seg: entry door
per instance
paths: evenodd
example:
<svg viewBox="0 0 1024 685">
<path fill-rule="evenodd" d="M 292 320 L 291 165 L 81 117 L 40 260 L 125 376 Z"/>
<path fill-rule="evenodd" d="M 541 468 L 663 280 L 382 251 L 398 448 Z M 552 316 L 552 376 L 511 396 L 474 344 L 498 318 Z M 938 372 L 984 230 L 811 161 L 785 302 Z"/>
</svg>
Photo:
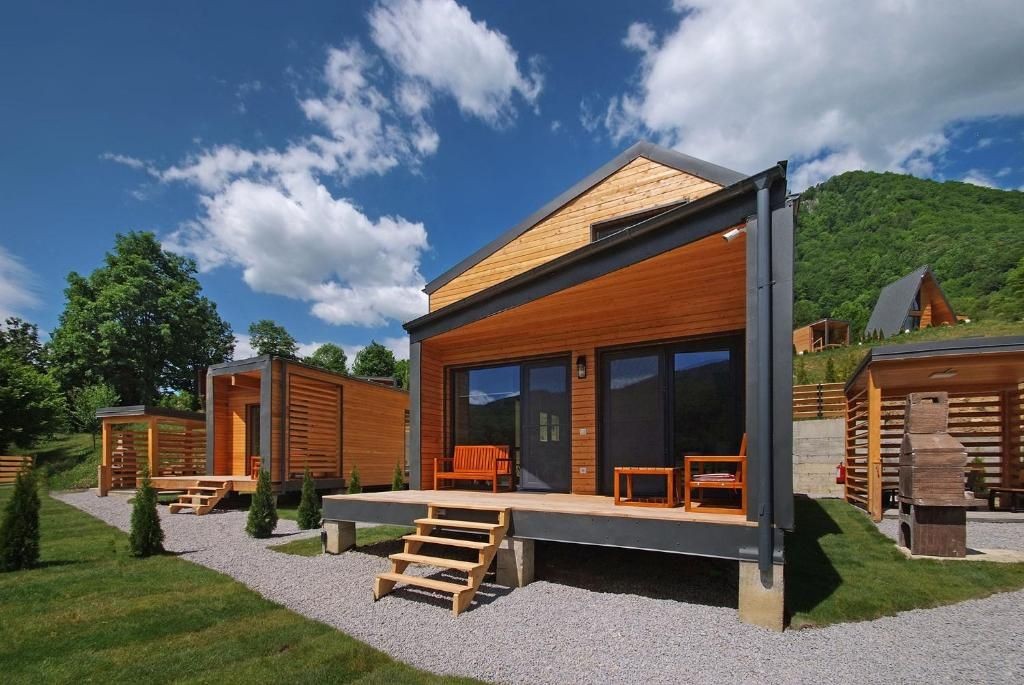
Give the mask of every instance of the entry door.
<svg viewBox="0 0 1024 685">
<path fill-rule="evenodd" d="M 522 364 L 522 399 L 523 403 L 522 426 L 520 489 L 557 492 L 569 492 L 571 484 L 570 381 L 568 360 L 551 360 Z"/>
<path fill-rule="evenodd" d="M 603 494 L 612 495 L 614 490 L 614 468 L 629 466 L 663 466 L 667 462 L 665 415 L 664 357 L 660 349 L 648 349 L 602 354 L 601 395 L 602 401 L 600 442 L 601 446 L 601 472 L 600 489 Z M 638 488 L 646 492 L 648 483 L 637 480 Z"/>
</svg>

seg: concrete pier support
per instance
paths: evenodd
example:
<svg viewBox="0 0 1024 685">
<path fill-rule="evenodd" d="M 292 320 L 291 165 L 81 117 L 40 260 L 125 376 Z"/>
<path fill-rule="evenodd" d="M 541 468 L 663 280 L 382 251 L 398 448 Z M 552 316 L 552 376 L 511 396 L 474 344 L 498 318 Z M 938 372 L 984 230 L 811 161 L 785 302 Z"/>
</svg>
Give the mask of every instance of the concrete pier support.
<svg viewBox="0 0 1024 685">
<path fill-rule="evenodd" d="M 746 623 L 781 632 L 784 628 L 784 566 L 780 564 L 773 565 L 773 576 L 769 587 L 764 587 L 757 561 L 739 561 L 739 597 L 738 604 L 740 621 Z"/>
<path fill-rule="evenodd" d="M 326 554 L 339 554 L 355 546 L 356 538 L 356 529 L 355 522 L 345 521 L 324 521 L 324 529 L 322 536 L 323 549 Z"/>
<path fill-rule="evenodd" d="M 496 554 L 496 584 L 514 588 L 524 587 L 534 580 L 534 554 L 535 540 L 511 537 L 503 539 Z"/>
</svg>

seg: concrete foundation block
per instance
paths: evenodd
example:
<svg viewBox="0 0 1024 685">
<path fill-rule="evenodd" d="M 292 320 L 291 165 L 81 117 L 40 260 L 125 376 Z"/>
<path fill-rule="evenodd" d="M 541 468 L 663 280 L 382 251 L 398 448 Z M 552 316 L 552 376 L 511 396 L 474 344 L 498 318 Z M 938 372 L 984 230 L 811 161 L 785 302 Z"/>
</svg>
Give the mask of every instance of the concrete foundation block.
<svg viewBox="0 0 1024 685">
<path fill-rule="evenodd" d="M 779 564 L 773 565 L 772 576 L 768 588 L 762 581 L 761 573 L 757 561 L 739 561 L 739 618 L 741 622 L 780 632 L 784 629 L 784 566 Z"/>
<path fill-rule="evenodd" d="M 534 540 L 514 537 L 503 539 L 496 554 L 496 584 L 514 588 L 524 587 L 534 580 L 535 569 L 534 556 L 535 544 Z"/>
<path fill-rule="evenodd" d="M 339 554 L 354 547 L 356 542 L 356 529 L 355 522 L 343 521 L 324 521 L 324 530 L 321 537 L 323 546 L 323 551 L 328 554 Z"/>
</svg>

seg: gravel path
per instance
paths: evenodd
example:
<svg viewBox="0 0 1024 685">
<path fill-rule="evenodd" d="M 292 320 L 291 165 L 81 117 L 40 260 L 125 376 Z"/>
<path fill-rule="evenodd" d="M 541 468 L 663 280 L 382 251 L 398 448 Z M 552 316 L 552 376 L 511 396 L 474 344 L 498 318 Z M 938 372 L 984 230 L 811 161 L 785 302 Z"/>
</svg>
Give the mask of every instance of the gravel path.
<svg viewBox="0 0 1024 685">
<path fill-rule="evenodd" d="M 1024 523 L 1017 522 L 997 523 L 968 521 L 967 528 L 967 546 L 976 549 L 1004 549 L 1024 551 Z M 886 519 L 876 524 L 881 532 L 894 540 L 898 539 L 898 520 L 892 519 Z"/>
<path fill-rule="evenodd" d="M 234 577 L 275 602 L 333 626 L 412 665 L 438 673 L 465 675 L 503 683 L 671 683 L 688 682 L 744 683 L 755 682 L 810 683 L 918 682 L 943 683 L 1024 681 L 1024 653 L 1019 644 L 1024 630 L 1024 590 L 937 609 L 913 611 L 874 621 L 776 634 L 738 623 L 734 599 L 709 595 L 694 603 L 665 599 L 661 589 L 637 587 L 625 594 L 540 581 L 515 591 L 486 585 L 477 596 L 481 603 L 457 619 L 450 615 L 450 602 L 417 601 L 427 596 L 403 589 L 374 604 L 371 595 L 372 576 L 386 568 L 386 558 L 356 551 L 337 556 L 298 557 L 263 550 L 268 541 L 251 541 L 243 532 L 245 512 L 228 512 L 199 517 L 161 514 L 168 547 L 185 558 Z M 130 512 L 126 500 L 84 492 L 59 495 L 62 500 L 120 528 L 127 530 Z M 295 523 L 281 522 L 274 543 L 313 533 L 295 533 Z"/>
</svg>

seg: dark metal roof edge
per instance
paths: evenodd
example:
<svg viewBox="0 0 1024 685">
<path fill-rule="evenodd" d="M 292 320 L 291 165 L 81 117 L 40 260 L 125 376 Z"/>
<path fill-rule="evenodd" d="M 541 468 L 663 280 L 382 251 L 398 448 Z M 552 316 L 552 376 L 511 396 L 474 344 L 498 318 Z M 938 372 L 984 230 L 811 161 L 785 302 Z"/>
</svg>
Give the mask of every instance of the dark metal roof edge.
<svg viewBox="0 0 1024 685">
<path fill-rule="evenodd" d="M 97 418 L 133 417 L 146 415 L 160 417 L 185 419 L 199 421 L 205 421 L 205 413 L 148 405 L 128 405 L 126 406 L 105 407 L 97 410 L 95 414 Z"/>
<path fill-rule="evenodd" d="M 981 353 L 1024 352 L 1024 336 L 995 336 L 993 337 L 973 337 L 945 340 L 887 345 L 871 348 L 857 366 L 844 387 L 849 390 L 867 366 L 873 361 L 893 361 L 950 356 L 960 356 L 974 352 Z"/>
<path fill-rule="evenodd" d="M 439 309 L 405 323 L 402 327 L 410 334 L 435 321 L 488 300 L 496 295 L 561 270 L 576 262 L 583 260 L 597 253 L 614 248 L 624 241 L 647 234 L 667 225 L 700 213 L 747 191 L 756 189 L 761 184 L 771 184 L 773 180 L 786 177 L 786 162 L 780 162 L 771 167 L 729 186 L 646 220 L 611 236 L 591 243 L 475 293 Z"/>
<path fill-rule="evenodd" d="M 425 285 L 423 289 L 429 295 L 522 234 L 586 191 L 638 157 L 645 157 L 651 160 L 724 186 L 735 184 L 745 178 L 742 173 L 644 141 L 639 141 L 628 148 L 515 225 Z"/>
<path fill-rule="evenodd" d="M 213 376 L 229 374 L 237 366 L 251 371 L 275 360 L 285 362 L 289 365 L 301 367 L 332 376 L 345 381 L 352 381 L 367 384 L 377 388 L 396 391 L 408 394 L 408 391 L 397 386 L 391 387 L 352 375 L 339 373 L 311 365 L 300 360 L 272 355 L 260 355 L 260 356 L 239 360 L 234 360 L 210 366 L 207 374 Z"/>
</svg>

